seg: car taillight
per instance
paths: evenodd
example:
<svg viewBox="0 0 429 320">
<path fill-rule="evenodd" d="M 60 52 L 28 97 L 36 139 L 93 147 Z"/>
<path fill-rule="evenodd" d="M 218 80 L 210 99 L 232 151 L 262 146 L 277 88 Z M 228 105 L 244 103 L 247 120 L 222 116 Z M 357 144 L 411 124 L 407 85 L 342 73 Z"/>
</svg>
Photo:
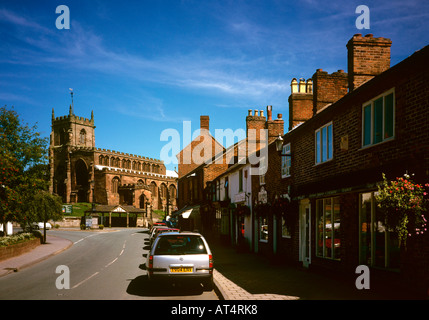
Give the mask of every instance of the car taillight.
<svg viewBox="0 0 429 320">
<path fill-rule="evenodd" d="M 213 256 L 211 255 L 209 255 L 209 268 L 213 268 Z"/>
<path fill-rule="evenodd" d="M 149 257 L 149 269 L 153 269 L 153 257 L 151 254 Z"/>
</svg>

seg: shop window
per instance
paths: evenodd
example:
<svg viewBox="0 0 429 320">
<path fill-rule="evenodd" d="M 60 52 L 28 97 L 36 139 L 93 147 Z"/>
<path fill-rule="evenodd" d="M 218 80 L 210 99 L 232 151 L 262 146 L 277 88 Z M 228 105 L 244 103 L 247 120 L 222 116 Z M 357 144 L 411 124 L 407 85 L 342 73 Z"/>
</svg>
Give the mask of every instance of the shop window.
<svg viewBox="0 0 429 320">
<path fill-rule="evenodd" d="M 290 223 L 288 223 L 286 219 L 283 216 L 281 220 L 282 226 L 282 238 L 291 238 L 291 228 Z"/>
<path fill-rule="evenodd" d="M 268 242 L 268 221 L 267 217 L 259 217 L 259 241 L 264 242 Z"/>
<path fill-rule="evenodd" d="M 333 198 L 319 199 L 316 203 L 316 221 L 317 225 L 316 236 L 316 254 L 320 257 L 340 260 L 340 248 L 341 244 L 340 237 L 340 229 L 341 225 L 339 196 Z"/>
<path fill-rule="evenodd" d="M 398 236 L 397 232 L 388 229 L 385 225 L 382 214 L 376 204 L 375 196 L 376 192 L 369 192 L 360 195 L 359 225 L 360 225 L 359 242 L 359 259 L 361 264 L 364 264 L 369 266 L 393 269 L 399 269 L 400 265 L 400 252 Z"/>
</svg>

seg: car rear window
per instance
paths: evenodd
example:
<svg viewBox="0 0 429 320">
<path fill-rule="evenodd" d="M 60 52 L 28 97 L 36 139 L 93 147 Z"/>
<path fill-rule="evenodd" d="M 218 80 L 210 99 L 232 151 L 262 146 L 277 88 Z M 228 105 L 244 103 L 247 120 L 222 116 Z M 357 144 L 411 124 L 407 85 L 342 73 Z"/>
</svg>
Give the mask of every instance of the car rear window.
<svg viewBox="0 0 429 320">
<path fill-rule="evenodd" d="M 186 235 L 170 235 L 161 237 L 156 246 L 154 253 L 156 255 L 171 255 L 178 254 L 176 255 L 187 254 L 207 254 L 207 251 L 203 241 L 200 236 Z"/>
</svg>

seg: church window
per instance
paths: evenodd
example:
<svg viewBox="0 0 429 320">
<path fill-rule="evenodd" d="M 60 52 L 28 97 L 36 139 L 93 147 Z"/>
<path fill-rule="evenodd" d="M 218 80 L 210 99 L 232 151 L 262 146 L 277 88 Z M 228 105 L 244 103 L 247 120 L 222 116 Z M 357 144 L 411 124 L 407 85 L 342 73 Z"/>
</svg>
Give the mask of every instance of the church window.
<svg viewBox="0 0 429 320">
<path fill-rule="evenodd" d="M 85 144 L 86 140 L 86 132 L 83 128 L 80 132 L 79 139 L 80 144 Z"/>
<path fill-rule="evenodd" d="M 118 193 L 119 183 L 119 179 L 118 177 L 114 177 L 112 180 L 112 193 Z"/>
</svg>

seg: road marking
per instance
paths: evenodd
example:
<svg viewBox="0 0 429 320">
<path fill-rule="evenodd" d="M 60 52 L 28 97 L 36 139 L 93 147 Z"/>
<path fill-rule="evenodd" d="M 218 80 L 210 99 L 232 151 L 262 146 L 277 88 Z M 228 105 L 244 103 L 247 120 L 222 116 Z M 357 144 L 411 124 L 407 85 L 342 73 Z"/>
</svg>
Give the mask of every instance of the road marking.
<svg viewBox="0 0 429 320">
<path fill-rule="evenodd" d="M 118 257 L 117 257 L 103 268 L 100 271 L 96 272 L 87 278 L 80 282 L 71 288 L 73 289 L 77 288 L 79 286 L 83 283 L 87 281 L 101 272 L 103 269 L 108 267 L 118 260 L 118 259 L 124 252 L 126 245 L 127 240 L 124 241 L 123 247 Z M 98 234 L 94 234 L 83 238 L 73 243 L 76 244 L 90 237 L 97 235 Z"/>
<path fill-rule="evenodd" d="M 116 258 L 105 266 L 105 268 L 109 267 L 109 266 L 118 260 L 118 257 Z"/>
<path fill-rule="evenodd" d="M 74 289 L 76 288 L 85 282 L 98 274 L 100 273 L 98 272 L 97 272 L 93 274 L 87 278 L 80 282 L 71 288 Z"/>
<path fill-rule="evenodd" d="M 97 235 L 98 234 L 93 234 L 88 236 L 87 236 L 79 240 L 74 242 L 73 244 L 76 244 L 86 239 Z"/>
</svg>

